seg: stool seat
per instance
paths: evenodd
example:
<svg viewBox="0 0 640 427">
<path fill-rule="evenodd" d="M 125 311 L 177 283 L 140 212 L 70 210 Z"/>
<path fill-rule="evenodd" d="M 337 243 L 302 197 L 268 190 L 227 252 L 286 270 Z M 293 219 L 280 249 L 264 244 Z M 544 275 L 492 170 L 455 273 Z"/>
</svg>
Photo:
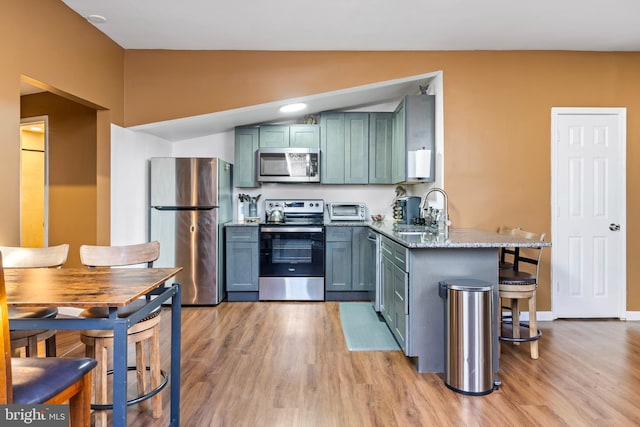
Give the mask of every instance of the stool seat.
<svg viewBox="0 0 640 427">
<path fill-rule="evenodd" d="M 507 270 L 501 270 L 499 273 L 499 283 L 503 284 L 520 285 L 531 284 L 535 284 L 537 281 L 537 277 L 533 274 L 521 271 Z"/>
<path fill-rule="evenodd" d="M 74 383 L 82 378 L 98 364 L 95 360 L 88 358 L 76 358 L 72 359 L 58 358 L 35 358 L 12 358 L 11 363 L 13 391 L 13 404 L 39 404 L 47 401 L 68 388 L 70 383 Z"/>
</svg>

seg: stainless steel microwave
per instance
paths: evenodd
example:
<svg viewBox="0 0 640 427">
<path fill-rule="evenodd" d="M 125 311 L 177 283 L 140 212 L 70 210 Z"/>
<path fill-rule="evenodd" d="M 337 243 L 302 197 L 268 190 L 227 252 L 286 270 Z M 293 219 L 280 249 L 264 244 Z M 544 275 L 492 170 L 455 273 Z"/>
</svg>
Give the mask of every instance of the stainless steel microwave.
<svg viewBox="0 0 640 427">
<path fill-rule="evenodd" d="M 257 150 L 256 168 L 257 178 L 258 182 L 320 182 L 320 156 L 319 149 L 307 148 L 261 148 Z"/>
<path fill-rule="evenodd" d="M 327 208 L 330 221 L 338 221 L 342 220 L 347 221 L 364 221 L 366 218 L 366 205 L 363 203 L 346 203 L 328 203 Z"/>
</svg>

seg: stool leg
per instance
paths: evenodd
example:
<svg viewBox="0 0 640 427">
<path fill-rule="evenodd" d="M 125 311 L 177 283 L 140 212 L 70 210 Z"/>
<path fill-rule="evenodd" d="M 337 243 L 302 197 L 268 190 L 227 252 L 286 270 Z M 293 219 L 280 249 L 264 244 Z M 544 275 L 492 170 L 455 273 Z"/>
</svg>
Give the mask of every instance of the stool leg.
<svg viewBox="0 0 640 427">
<path fill-rule="evenodd" d="M 531 297 L 529 300 L 529 323 L 530 337 L 535 337 L 537 334 L 537 318 L 536 297 L 536 293 L 534 290 Z M 539 354 L 538 349 L 538 340 L 530 341 L 530 350 L 532 359 L 538 359 Z"/>
<path fill-rule="evenodd" d="M 56 357 L 57 352 L 56 343 L 56 336 L 55 334 L 45 340 L 45 348 L 46 356 L 49 357 Z"/>
<path fill-rule="evenodd" d="M 498 309 L 498 336 L 502 336 L 502 322 L 503 318 L 502 307 L 502 298 L 499 298 Z M 501 348 L 502 344 L 501 340 L 498 340 L 498 356 L 500 359 L 501 355 Z"/>
<path fill-rule="evenodd" d="M 38 357 L 38 355 L 37 336 L 33 335 L 28 338 L 28 343 L 26 347 L 26 357 Z"/>
<path fill-rule="evenodd" d="M 512 323 L 512 336 L 517 339 L 520 338 L 520 321 L 519 300 L 516 298 L 511 299 Z M 514 342 L 513 345 L 519 345 L 519 342 Z"/>
<path fill-rule="evenodd" d="M 104 339 L 97 338 L 93 340 L 94 344 L 94 357 L 98 363 L 93 378 L 95 401 L 96 404 L 104 404 L 108 403 L 107 388 L 107 362 L 108 364 L 107 348 L 104 343 Z M 94 411 L 95 417 L 95 427 L 100 427 L 107 426 L 107 411 L 103 410 Z"/>
<path fill-rule="evenodd" d="M 152 335 L 149 341 L 149 348 L 151 372 L 151 387 L 154 389 L 159 386 L 162 380 L 161 374 L 160 363 L 159 324 L 154 326 Z M 152 397 L 153 417 L 156 418 L 160 418 L 162 414 L 162 393 L 159 393 Z"/>
<path fill-rule="evenodd" d="M 144 395 L 148 393 L 146 367 L 146 355 L 144 343 L 144 339 L 140 341 L 136 342 L 136 364 L 137 384 L 138 396 Z M 140 408 L 143 410 L 147 410 L 147 402 L 143 400 L 140 404 Z"/>
</svg>

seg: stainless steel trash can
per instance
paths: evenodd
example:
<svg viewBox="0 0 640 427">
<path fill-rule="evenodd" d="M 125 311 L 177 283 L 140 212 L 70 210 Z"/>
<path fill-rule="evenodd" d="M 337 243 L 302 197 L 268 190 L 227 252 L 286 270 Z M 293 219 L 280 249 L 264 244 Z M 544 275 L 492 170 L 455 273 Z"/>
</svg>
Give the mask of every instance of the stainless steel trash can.
<svg viewBox="0 0 640 427">
<path fill-rule="evenodd" d="M 445 299 L 445 384 L 451 389 L 457 392 L 468 395 L 484 395 L 492 392 L 494 388 L 493 355 L 492 300 L 492 285 L 488 282 L 472 279 L 454 279 L 440 282 L 441 294 Z"/>
</svg>

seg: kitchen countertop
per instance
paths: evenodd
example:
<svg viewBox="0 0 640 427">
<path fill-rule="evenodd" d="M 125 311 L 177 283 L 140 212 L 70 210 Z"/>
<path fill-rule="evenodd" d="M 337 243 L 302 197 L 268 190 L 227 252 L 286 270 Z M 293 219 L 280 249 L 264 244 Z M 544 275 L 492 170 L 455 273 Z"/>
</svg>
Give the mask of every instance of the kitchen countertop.
<svg viewBox="0 0 640 427">
<path fill-rule="evenodd" d="M 542 242 L 506 235 L 484 230 L 465 228 L 451 228 L 447 239 L 442 235 L 432 235 L 427 233 L 409 234 L 401 234 L 395 228 L 392 220 L 378 222 L 364 221 L 325 221 L 324 226 L 343 227 L 365 226 L 381 234 L 410 249 L 431 248 L 490 248 L 513 247 L 550 247 L 552 242 Z M 262 223 L 248 223 L 233 221 L 224 226 L 258 226 Z M 419 226 L 408 226 L 412 229 L 419 229 Z"/>
</svg>

